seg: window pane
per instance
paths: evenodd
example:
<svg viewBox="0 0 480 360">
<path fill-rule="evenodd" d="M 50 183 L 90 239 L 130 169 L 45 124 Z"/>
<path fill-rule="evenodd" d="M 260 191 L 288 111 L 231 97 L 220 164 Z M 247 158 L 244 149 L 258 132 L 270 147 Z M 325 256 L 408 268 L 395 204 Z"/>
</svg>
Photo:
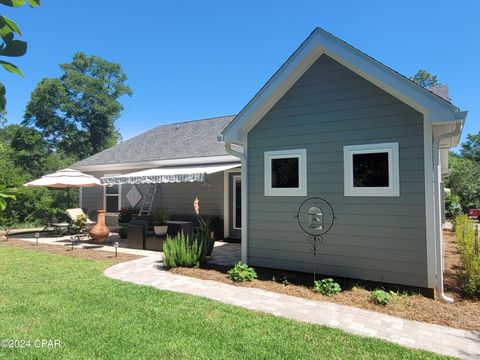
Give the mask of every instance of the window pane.
<svg viewBox="0 0 480 360">
<path fill-rule="evenodd" d="M 353 173 L 354 187 L 389 187 L 388 155 L 389 153 L 383 152 L 381 153 L 353 154 Z"/>
<path fill-rule="evenodd" d="M 296 158 L 286 158 L 272 159 L 271 163 L 272 175 L 271 173 L 272 188 L 299 188 L 299 159 L 295 157 Z"/>
<path fill-rule="evenodd" d="M 106 212 L 118 212 L 118 196 L 106 196 Z"/>
<path fill-rule="evenodd" d="M 106 194 L 118 194 L 119 192 L 119 186 L 117 185 L 113 185 L 111 186 L 107 186 L 106 189 Z"/>
</svg>

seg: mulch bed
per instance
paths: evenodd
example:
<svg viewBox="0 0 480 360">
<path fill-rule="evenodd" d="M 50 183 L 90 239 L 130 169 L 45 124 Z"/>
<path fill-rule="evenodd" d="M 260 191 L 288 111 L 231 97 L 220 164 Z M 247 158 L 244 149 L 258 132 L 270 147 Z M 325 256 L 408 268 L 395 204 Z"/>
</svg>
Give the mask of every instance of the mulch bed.
<svg viewBox="0 0 480 360">
<path fill-rule="evenodd" d="M 97 250 L 80 248 L 76 247 L 72 250 L 70 246 L 64 246 L 45 244 L 40 243 L 37 247 L 34 242 L 19 240 L 14 240 L 10 238 L 8 241 L 4 240 L 0 241 L 0 246 L 8 246 L 22 248 L 27 250 L 44 252 L 57 255 L 67 256 L 93 260 L 112 260 L 116 263 L 118 263 L 138 259 L 143 256 L 140 256 L 122 253 L 118 253 L 116 259 L 114 253 L 112 252 Z"/>
<path fill-rule="evenodd" d="M 169 270 L 174 273 L 204 279 L 214 280 L 238 286 L 252 287 L 289 295 L 310 299 L 324 301 L 329 301 L 339 304 L 357 307 L 380 312 L 407 319 L 449 326 L 463 329 L 480 331 L 480 302 L 466 298 L 462 292 L 461 284 L 457 276 L 461 270 L 459 254 L 457 250 L 453 233 L 446 231 L 444 235 L 446 245 L 445 264 L 445 283 L 446 293 L 456 301 L 452 304 L 448 305 L 413 292 L 401 292 L 388 306 L 376 305 L 369 298 L 370 290 L 379 287 L 379 283 L 360 282 L 355 280 L 339 278 L 334 279 L 342 286 L 343 291 L 336 295 L 329 297 L 314 292 L 311 287 L 312 279 L 311 275 L 287 271 L 260 268 L 256 268 L 258 279 L 250 282 L 236 283 L 230 280 L 227 275 L 228 267 L 212 265 L 205 265 L 200 268 L 175 268 Z"/>
</svg>

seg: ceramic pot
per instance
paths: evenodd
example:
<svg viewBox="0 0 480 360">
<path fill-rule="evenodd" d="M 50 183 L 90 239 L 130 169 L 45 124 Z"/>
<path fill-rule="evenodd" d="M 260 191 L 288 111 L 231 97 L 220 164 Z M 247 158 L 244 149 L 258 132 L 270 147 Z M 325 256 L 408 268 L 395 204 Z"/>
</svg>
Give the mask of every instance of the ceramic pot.
<svg viewBox="0 0 480 360">
<path fill-rule="evenodd" d="M 155 235 L 161 237 L 165 235 L 167 233 L 168 229 L 168 225 L 160 225 L 162 226 L 155 225 L 154 228 Z"/>
<path fill-rule="evenodd" d="M 96 225 L 93 226 L 89 232 L 89 234 L 93 240 L 94 240 L 99 243 L 100 243 L 107 239 L 110 233 L 110 231 L 105 221 L 105 211 L 103 210 L 98 210 L 97 213 L 97 220 Z"/>
</svg>

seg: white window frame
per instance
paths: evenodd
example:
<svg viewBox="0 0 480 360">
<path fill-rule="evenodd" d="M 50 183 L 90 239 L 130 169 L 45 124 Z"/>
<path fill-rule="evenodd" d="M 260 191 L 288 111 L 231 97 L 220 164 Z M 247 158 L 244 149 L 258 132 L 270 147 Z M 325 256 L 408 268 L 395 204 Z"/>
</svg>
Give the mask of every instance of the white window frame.
<svg viewBox="0 0 480 360">
<path fill-rule="evenodd" d="M 104 185 L 103 188 L 103 209 L 105 210 L 106 214 L 118 214 L 121 208 L 122 186 L 121 184 L 118 184 L 118 195 L 116 194 L 107 194 L 107 189 L 108 185 Z M 118 196 L 118 211 L 116 212 L 107 212 L 106 205 L 106 200 L 107 196 Z M 118 176 L 122 174 L 120 174 L 104 174 L 104 176 Z"/>
<path fill-rule="evenodd" d="M 394 197 L 400 195 L 399 164 L 399 149 L 398 142 L 389 143 L 369 144 L 344 146 L 344 196 L 375 196 Z M 388 157 L 389 187 L 354 187 L 353 170 L 353 155 L 358 154 L 367 154 L 370 153 L 387 153 Z"/>
<path fill-rule="evenodd" d="M 264 196 L 307 196 L 307 153 L 306 149 L 293 149 L 291 150 L 270 151 L 264 152 Z M 299 187 L 293 188 L 272 188 L 271 183 L 272 179 L 271 174 L 272 169 L 271 165 L 273 159 L 282 159 L 285 158 L 298 158 L 299 168 Z"/>
</svg>

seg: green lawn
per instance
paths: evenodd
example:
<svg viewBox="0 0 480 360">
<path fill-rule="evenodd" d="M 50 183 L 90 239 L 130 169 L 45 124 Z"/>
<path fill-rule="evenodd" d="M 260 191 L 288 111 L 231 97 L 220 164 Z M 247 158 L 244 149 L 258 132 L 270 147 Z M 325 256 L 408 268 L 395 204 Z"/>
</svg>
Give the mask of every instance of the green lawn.
<svg viewBox="0 0 480 360">
<path fill-rule="evenodd" d="M 378 340 L 353 336 L 337 330 L 301 323 L 258 313 L 196 297 L 168 292 L 121 282 L 104 277 L 101 271 L 110 263 L 65 257 L 0 246 L 0 339 L 61 339 L 61 348 L 46 348 L 0 349 L 0 359 L 41 359 L 45 358 L 90 359 L 96 358 L 109 359 L 196 359 L 219 358 L 230 359 L 303 358 L 350 359 L 354 358 L 369 359 L 411 359 L 436 358 L 431 354 L 407 349 Z"/>
</svg>

